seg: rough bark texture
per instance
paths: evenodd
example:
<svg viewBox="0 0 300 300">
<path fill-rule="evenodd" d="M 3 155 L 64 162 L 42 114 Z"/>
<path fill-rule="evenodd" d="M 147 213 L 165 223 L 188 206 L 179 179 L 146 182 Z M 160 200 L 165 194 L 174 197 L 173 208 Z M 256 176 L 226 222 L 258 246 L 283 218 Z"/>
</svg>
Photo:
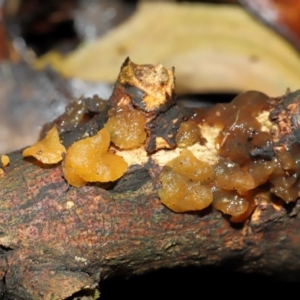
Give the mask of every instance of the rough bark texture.
<svg viewBox="0 0 300 300">
<path fill-rule="evenodd" d="M 232 263 L 240 270 L 248 272 L 254 271 L 275 274 L 293 280 L 300 276 L 300 236 L 298 231 L 300 220 L 298 213 L 300 205 L 296 204 L 291 210 L 282 207 L 275 209 L 270 205 L 262 204 L 258 206 L 250 221 L 243 226 L 233 226 L 218 212 L 209 210 L 203 213 L 175 214 L 160 204 L 155 185 L 151 179 L 151 164 L 130 174 L 136 179 L 130 184 L 131 178 L 116 190 L 107 191 L 96 186 L 87 186 L 78 189 L 67 186 L 62 176 L 61 167 L 42 168 L 22 159 L 20 152 L 10 155 L 12 162 L 1 182 L 0 198 L 1 202 L 1 264 L 2 290 L 13 299 L 62 299 L 84 288 L 91 287 L 107 277 L 122 273 L 131 274 L 138 274 L 164 267 L 218 265 Z"/>
<path fill-rule="evenodd" d="M 0 180 L 0 262 L 1 294 L 7 299 L 63 299 L 71 296 L 78 291 L 94 289 L 101 280 L 121 274 L 131 275 L 166 267 L 189 266 L 230 265 L 235 269 L 246 272 L 261 272 L 290 280 L 300 280 L 300 235 L 298 231 L 300 225 L 299 206 L 298 202 L 283 206 L 277 206 L 261 198 L 252 216 L 245 224 L 233 225 L 218 212 L 210 208 L 198 213 L 175 214 L 162 205 L 157 192 L 160 187 L 158 176 L 161 168 L 150 158 L 146 164 L 132 165 L 126 175 L 114 184 L 97 184 L 91 184 L 78 189 L 68 186 L 63 177 L 61 165 L 46 167 L 39 164 L 33 159 L 23 159 L 20 151 L 10 154 L 11 164 L 5 168 L 5 174 Z M 70 131 L 67 135 L 70 144 L 72 133 Z M 74 131 L 74 140 L 78 139 L 78 132 Z M 101 118 L 105 118 L 107 113 L 103 113 Z M 102 124 L 92 120 L 93 124 Z"/>
</svg>

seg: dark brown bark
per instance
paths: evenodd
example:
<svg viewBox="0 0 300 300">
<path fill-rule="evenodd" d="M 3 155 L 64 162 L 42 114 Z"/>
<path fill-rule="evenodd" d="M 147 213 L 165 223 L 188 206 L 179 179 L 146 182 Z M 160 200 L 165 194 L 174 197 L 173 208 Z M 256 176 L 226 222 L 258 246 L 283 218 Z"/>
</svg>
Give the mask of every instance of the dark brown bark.
<svg viewBox="0 0 300 300">
<path fill-rule="evenodd" d="M 117 273 L 138 274 L 165 267 L 186 266 L 222 265 L 231 262 L 235 263 L 237 269 L 247 272 L 262 272 L 281 276 L 291 280 L 299 278 L 300 270 L 300 236 L 298 230 L 300 223 L 298 203 L 292 209 L 281 207 L 275 210 L 272 205 L 260 204 L 249 222 L 242 226 L 233 226 L 218 212 L 209 210 L 204 213 L 176 214 L 161 205 L 149 173 L 151 164 L 134 172 L 130 175 L 143 180 L 119 188 L 119 192 L 107 191 L 96 186 L 86 186 L 82 188 L 68 188 L 62 176 L 61 167 L 42 168 L 22 159 L 20 152 L 11 155 L 11 165 L 1 183 L 0 197 L 1 201 L 1 274 L 3 282 L 2 289 L 14 299 L 50 299 L 52 294 L 58 299 L 62 299 L 83 288 L 91 287 L 100 281 Z"/>
<path fill-rule="evenodd" d="M 161 168 L 150 158 L 146 164 L 130 166 L 128 173 L 114 184 L 92 184 L 79 188 L 68 186 L 63 177 L 61 165 L 46 167 L 31 159 L 24 160 L 20 151 L 10 154 L 11 163 L 5 170 L 5 174 L 0 180 L 0 262 L 1 292 L 9 299 L 64 299 L 83 289 L 94 289 L 100 281 L 118 274 L 141 274 L 151 270 L 181 266 L 231 265 L 234 269 L 245 272 L 261 272 L 290 280 L 300 280 L 300 235 L 298 231 L 300 220 L 298 202 L 279 206 L 258 197 L 258 204 L 250 219 L 243 224 L 232 224 L 220 213 L 211 208 L 197 213 L 176 214 L 162 205 L 157 192 L 160 187 L 158 176 Z M 87 128 L 87 124 L 63 136 L 68 144 L 73 140 L 78 139 L 78 132 L 84 132 L 83 128 Z M 102 124 L 91 119 L 91 131 L 96 131 Z M 105 112 L 96 117 L 100 120 L 107 117 Z"/>
</svg>

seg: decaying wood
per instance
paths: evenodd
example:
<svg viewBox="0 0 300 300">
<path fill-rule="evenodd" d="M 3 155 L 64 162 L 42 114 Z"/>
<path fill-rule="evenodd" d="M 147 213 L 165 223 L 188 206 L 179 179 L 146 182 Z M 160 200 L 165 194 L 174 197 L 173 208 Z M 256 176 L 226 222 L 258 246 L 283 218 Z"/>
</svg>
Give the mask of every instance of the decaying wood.
<svg viewBox="0 0 300 300">
<path fill-rule="evenodd" d="M 5 169 L 5 174 L 0 180 L 0 261 L 1 294 L 8 299 L 63 299 L 71 296 L 77 291 L 95 289 L 100 281 L 118 274 L 139 274 L 165 267 L 170 268 L 178 266 L 199 266 L 231 264 L 233 268 L 245 272 L 261 272 L 290 280 L 300 280 L 300 235 L 298 231 L 300 225 L 299 206 L 298 202 L 285 206 L 277 206 L 261 199 L 250 219 L 245 224 L 233 225 L 218 212 L 210 208 L 200 212 L 180 214 L 173 213 L 161 204 L 157 191 L 160 187 L 158 176 L 164 161 L 168 161 L 176 149 L 151 157 L 143 154 L 147 159 L 140 158 L 135 150 L 126 152 L 127 159 L 141 163 L 131 165 L 126 175 L 113 184 L 92 184 L 79 188 L 69 187 L 63 177 L 61 165 L 46 167 L 31 159 L 23 159 L 20 151 L 9 154 L 11 162 Z M 102 127 L 107 117 L 107 109 L 85 124 L 61 136 L 66 144 L 70 144 L 88 131 L 92 134 Z M 294 100 L 290 98 L 278 102 L 284 109 L 293 102 L 298 105 L 298 94 L 294 93 Z M 294 117 L 299 113 L 295 108 Z"/>
</svg>

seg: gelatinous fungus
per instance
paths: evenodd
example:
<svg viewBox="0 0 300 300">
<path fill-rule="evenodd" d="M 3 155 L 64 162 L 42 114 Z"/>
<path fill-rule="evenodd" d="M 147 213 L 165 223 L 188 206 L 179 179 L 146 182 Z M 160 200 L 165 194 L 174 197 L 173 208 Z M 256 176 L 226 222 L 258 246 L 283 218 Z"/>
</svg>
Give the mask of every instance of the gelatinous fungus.
<svg viewBox="0 0 300 300">
<path fill-rule="evenodd" d="M 103 100 L 97 96 L 93 96 L 93 98 L 87 98 L 81 97 L 74 100 L 67 105 L 65 109 L 65 113 L 60 117 L 60 121 L 58 125 L 60 132 L 65 131 L 71 126 L 75 127 L 85 122 L 89 118 L 89 114 L 98 113 L 104 111 L 107 105 L 107 101 Z"/>
<path fill-rule="evenodd" d="M 200 180 L 208 182 L 212 193 L 212 206 L 227 215 L 231 215 L 230 222 L 241 222 L 248 218 L 255 207 L 255 197 L 258 187 L 267 184 L 268 190 L 272 194 L 286 202 L 296 201 L 299 197 L 300 193 L 300 147 L 298 143 L 298 124 L 296 115 L 299 109 L 300 92 L 296 92 L 292 101 L 290 94 L 280 98 L 273 99 L 260 92 L 250 91 L 239 95 L 229 103 L 216 105 L 205 112 L 198 110 L 192 121 L 196 123 L 201 127 L 205 126 L 217 128 L 219 132 L 214 141 L 219 157 L 218 162 L 209 167 L 214 169 L 213 181 L 211 175 Z M 188 174 L 189 181 L 184 179 L 184 156 L 187 152 L 182 152 L 180 156 L 167 164 L 167 169 L 163 169 L 161 177 L 162 187 L 160 194 L 163 203 L 171 209 L 178 212 L 194 210 L 194 206 L 187 202 L 186 196 L 177 199 L 179 193 L 176 184 L 180 185 L 180 190 L 186 190 L 188 185 L 193 179 Z M 191 174 L 197 171 L 196 165 L 187 172 Z M 185 136 L 178 131 L 177 137 Z M 264 118 L 264 111 L 268 114 L 268 118 Z M 174 203 L 180 203 L 180 210 Z M 173 180 L 171 180 L 173 172 L 175 174 Z M 168 193 L 172 199 L 168 199 Z M 188 142 L 185 146 L 189 146 Z"/>
<path fill-rule="evenodd" d="M 163 204 L 164 204 L 172 210 L 176 212 L 183 212 L 203 209 L 211 204 L 213 199 L 211 189 L 208 185 L 214 180 L 214 172 L 211 166 L 207 163 L 200 161 L 193 155 L 191 151 L 184 149 L 179 156 L 167 163 L 160 176 L 160 179 L 162 183 L 162 188 L 159 192 L 159 195 Z"/>
<path fill-rule="evenodd" d="M 23 157 L 32 156 L 34 157 L 38 160 L 44 164 L 55 164 L 59 162 L 63 159 L 63 156 L 66 151 L 65 147 L 61 144 L 56 126 L 54 126 L 47 134 L 43 139 L 32 146 L 29 147 L 23 150 Z"/>
<path fill-rule="evenodd" d="M 83 186 L 88 182 L 85 180 L 77 174 L 71 163 L 72 161 L 72 156 L 68 156 L 70 155 L 66 156 L 62 163 L 63 172 L 65 180 L 67 181 L 69 185 L 71 185 L 75 187 L 79 187 Z"/>
<path fill-rule="evenodd" d="M 110 137 L 108 132 L 105 128 L 101 130 L 94 136 L 75 142 L 72 146 L 68 148 L 63 166 L 64 175 L 69 184 L 78 187 L 83 185 L 87 182 L 105 182 L 114 181 L 122 176 L 127 171 L 128 165 L 122 157 L 108 151 L 110 143 Z"/>
<path fill-rule="evenodd" d="M 121 149 L 131 149 L 140 147 L 145 141 L 146 137 L 145 125 L 146 119 L 144 113 L 138 110 L 134 109 L 129 110 L 121 109 L 111 109 L 109 112 L 109 119 L 105 125 L 105 127 L 110 134 L 111 140 L 114 144 Z"/>
<path fill-rule="evenodd" d="M 202 210 L 210 205 L 230 217 L 230 222 L 243 222 L 250 216 L 256 205 L 256 196 L 264 186 L 268 193 L 286 203 L 296 201 L 300 195 L 300 124 L 299 120 L 300 90 L 278 98 L 270 98 L 265 94 L 255 91 L 251 91 L 240 94 L 229 103 L 216 105 L 209 109 L 195 109 L 184 107 L 177 103 L 174 91 L 174 69 L 167 70 L 160 65 L 136 65 L 127 58 L 124 63 L 107 106 L 103 101 L 81 99 L 67 107 L 65 114 L 56 120 L 60 124 L 62 132 L 75 127 L 82 122 L 87 114 L 100 114 L 91 132 L 86 128 L 80 132 L 81 136 L 91 136 L 75 142 L 66 151 L 59 141 L 59 137 L 55 126 L 43 140 L 23 151 L 24 156 L 34 156 L 44 163 L 55 163 L 61 160 L 64 152 L 66 153 L 63 163 L 63 173 L 69 184 L 79 188 L 89 182 L 105 182 L 118 180 L 128 170 L 128 164 L 124 157 L 131 156 L 129 165 L 144 164 L 150 158 L 161 172 L 159 176 L 161 186 L 158 193 L 162 203 L 175 212 Z M 178 148 L 183 148 L 179 154 Z M 152 176 L 158 176 L 159 172 Z"/>
<path fill-rule="evenodd" d="M 108 102 L 95 95 L 91 97 L 86 98 L 82 96 L 81 97 L 70 102 L 66 107 L 64 113 L 51 122 L 44 125 L 41 132 L 40 137 L 43 138 L 48 130 L 55 125 L 57 128 L 59 133 L 62 133 L 74 130 L 78 125 L 84 124 L 90 120 L 93 116 L 102 112 L 106 109 Z M 95 131 L 97 131 L 101 128 L 97 128 L 99 129 Z"/>
<path fill-rule="evenodd" d="M 8 156 L 6 155 L 1 155 L 1 160 L 2 166 L 5 166 L 3 167 L 7 166 L 10 162 L 10 160 Z"/>
<path fill-rule="evenodd" d="M 194 122 L 190 121 L 186 121 L 181 123 L 177 132 L 176 137 L 176 143 L 178 147 L 185 148 L 189 146 L 191 146 L 197 142 L 204 142 L 201 133 L 199 126 Z"/>
<path fill-rule="evenodd" d="M 240 169 L 240 166 L 229 160 L 225 160 L 221 159 L 215 166 L 216 180 L 215 182 L 218 187 L 227 190 L 236 190 L 241 196 L 248 191 L 253 189 L 255 187 L 255 183 L 253 177 L 248 173 Z"/>
</svg>

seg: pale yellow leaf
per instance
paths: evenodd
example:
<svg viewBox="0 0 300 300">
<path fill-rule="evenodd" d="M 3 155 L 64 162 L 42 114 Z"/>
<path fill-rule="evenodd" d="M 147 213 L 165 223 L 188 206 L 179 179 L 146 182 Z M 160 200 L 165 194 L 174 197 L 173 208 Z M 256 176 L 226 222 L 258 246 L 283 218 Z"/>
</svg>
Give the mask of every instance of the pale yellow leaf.
<svg viewBox="0 0 300 300">
<path fill-rule="evenodd" d="M 135 14 L 125 22 L 97 41 L 83 46 L 71 54 L 61 62 L 60 70 L 64 75 L 91 81 L 102 81 L 115 82 L 121 65 L 128 55 L 133 62 L 140 64 L 150 63 L 154 64 L 161 63 L 167 68 L 175 66 L 177 93 L 242 91 L 254 89 L 262 91 L 272 96 L 284 94 L 287 88 L 294 90 L 300 88 L 300 57 L 296 50 L 280 36 L 254 19 L 240 7 L 232 5 L 216 5 L 188 3 L 145 3 L 141 4 Z"/>
</svg>

